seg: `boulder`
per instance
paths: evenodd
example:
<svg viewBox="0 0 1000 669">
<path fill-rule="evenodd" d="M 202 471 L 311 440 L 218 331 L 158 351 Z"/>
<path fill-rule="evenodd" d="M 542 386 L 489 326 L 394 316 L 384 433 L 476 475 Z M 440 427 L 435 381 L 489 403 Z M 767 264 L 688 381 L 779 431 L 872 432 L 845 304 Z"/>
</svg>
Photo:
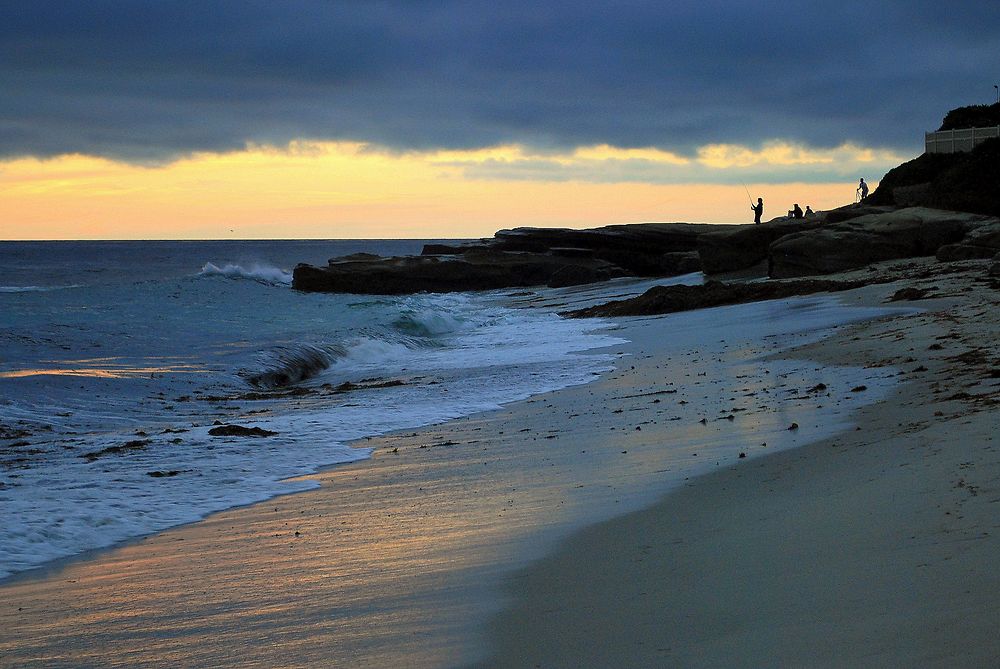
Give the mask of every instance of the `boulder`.
<svg viewBox="0 0 1000 669">
<path fill-rule="evenodd" d="M 959 243 L 945 245 L 939 248 L 936 254 L 938 261 L 952 261 L 976 259 L 990 259 L 1000 251 L 1000 219 L 987 219 L 986 220 L 974 223 Z"/>
<path fill-rule="evenodd" d="M 789 234 L 816 228 L 822 225 L 821 220 L 805 219 L 796 220 L 776 219 L 763 224 L 736 226 L 730 229 L 710 232 L 701 235 L 698 239 L 698 253 L 703 271 L 707 274 L 714 274 L 734 271 L 751 267 L 767 259 L 769 246 L 776 240 Z"/>
<path fill-rule="evenodd" d="M 972 225 L 963 242 L 964 243 L 990 248 L 1000 252 L 1000 219 L 994 218 L 986 218 Z"/>
<path fill-rule="evenodd" d="M 991 219 L 979 215 L 922 208 L 909 208 L 885 213 L 871 214 L 807 231 L 790 234 L 775 241 L 769 248 L 769 275 L 773 278 L 781 278 L 833 273 L 861 267 L 871 263 L 892 259 L 934 255 L 944 245 L 958 243 L 971 231 Z"/>
<path fill-rule="evenodd" d="M 959 261 L 977 259 L 991 259 L 996 253 L 997 249 L 969 244 L 960 243 L 945 245 L 939 248 L 936 253 L 936 258 L 940 261 L 944 262 Z"/>
<path fill-rule="evenodd" d="M 664 253 L 660 258 L 660 265 L 662 273 L 665 277 L 702 271 L 702 266 L 699 252 L 694 251 L 676 252 Z"/>
</svg>

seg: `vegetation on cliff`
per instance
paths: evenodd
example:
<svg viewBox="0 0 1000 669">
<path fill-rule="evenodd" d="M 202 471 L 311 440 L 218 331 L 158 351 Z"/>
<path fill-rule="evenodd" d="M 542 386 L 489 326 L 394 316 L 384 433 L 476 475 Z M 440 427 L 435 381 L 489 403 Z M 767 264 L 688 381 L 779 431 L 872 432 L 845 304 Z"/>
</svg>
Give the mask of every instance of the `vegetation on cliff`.
<svg viewBox="0 0 1000 669">
<path fill-rule="evenodd" d="M 940 131 L 987 127 L 1000 125 L 1000 102 L 989 105 L 972 105 L 951 110 L 947 113 L 939 130 Z"/>
</svg>

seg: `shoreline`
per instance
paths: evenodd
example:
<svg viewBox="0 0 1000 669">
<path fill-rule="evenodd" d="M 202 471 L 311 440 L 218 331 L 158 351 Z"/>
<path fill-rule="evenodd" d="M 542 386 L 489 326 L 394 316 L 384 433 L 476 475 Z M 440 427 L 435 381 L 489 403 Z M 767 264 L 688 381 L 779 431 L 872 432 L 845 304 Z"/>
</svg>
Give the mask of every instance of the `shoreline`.
<svg viewBox="0 0 1000 669">
<path fill-rule="evenodd" d="M 504 473 L 525 472 L 501 460 L 488 460 L 494 487 L 478 499 L 458 495 L 459 477 L 433 478 L 434 461 L 455 468 L 455 446 L 487 442 L 482 433 L 508 422 L 520 426 L 526 421 L 545 444 L 542 428 L 573 431 L 564 421 L 553 426 L 551 411 L 568 406 L 586 406 L 595 383 L 537 396 L 502 409 L 445 424 L 364 441 L 377 449 L 370 460 L 337 467 L 308 478 L 323 481 L 323 488 L 225 512 L 112 551 L 92 562 L 71 566 L 32 584 L 3 584 L 7 594 L 41 596 L 49 603 L 72 604 L 65 613 L 73 630 L 42 621 L 32 622 L 34 630 L 60 631 L 48 645 L 80 653 L 92 652 L 78 637 L 99 629 L 110 655 L 153 664 L 156 652 L 178 651 L 171 641 L 138 635 L 139 641 L 91 621 L 94 607 L 109 612 L 103 597 L 130 597 L 141 604 L 138 618 L 118 619 L 124 629 L 141 630 L 157 618 L 152 613 L 161 607 L 218 625 L 217 633 L 233 633 L 233 620 L 252 623 L 234 637 L 278 634 L 289 643 L 284 661 L 269 655 L 276 667 L 326 659 L 328 655 L 312 655 L 317 639 L 335 634 L 369 652 L 370 665 L 394 666 L 393 659 L 412 665 L 438 666 L 468 661 L 469 619 L 499 609 L 503 602 L 485 581 L 499 582 L 510 568 L 544 554 L 546 546 L 511 543 L 510 527 L 528 527 L 536 537 L 551 531 L 538 522 L 550 510 L 574 506 L 577 493 L 613 505 L 621 487 L 633 474 L 624 468 L 606 485 L 576 493 L 573 469 L 568 469 L 565 483 L 542 482 L 537 489 L 505 485 Z M 468 594 L 474 591 L 476 602 L 448 601 L 436 626 L 400 616 L 400 609 L 368 617 L 375 627 L 329 626 L 329 612 L 363 605 L 362 591 L 375 587 L 426 609 L 443 588 L 454 588 L 456 576 Z M 348 551 L 331 556 L 329 546 L 346 546 L 333 535 L 362 531 L 384 533 L 374 542 L 386 555 L 373 556 L 363 551 L 371 547 L 347 540 Z M 320 604 L 307 591 L 325 586 L 324 580 L 356 580 L 341 592 L 347 600 Z M 599 383 L 635 384 L 626 361 Z M 487 446 L 526 440 L 525 434 L 502 429 Z M 277 630 L 273 623 L 278 610 L 300 616 L 291 629 Z M 225 649 L 209 642 L 194 650 L 201 659 L 224 656 Z M 536 467 L 563 467 L 567 464 L 540 451 Z M 479 467 L 477 456 L 468 448 L 462 465 L 470 471 Z M 381 499 L 383 517 L 370 517 L 375 512 L 360 500 Z M 390 655 L 379 655 L 370 644 L 397 642 Z M 399 577 L 417 585 L 409 593 L 396 593 Z M 435 520 L 449 503 L 452 522 L 448 527 Z M 193 566 L 213 577 L 178 578 Z M 335 541 L 322 549 L 308 547 L 313 538 Z M 622 462 L 617 447 L 602 456 L 609 462 Z M 120 643 L 144 641 L 149 646 L 125 651 Z M 5 628 L 9 630 L 22 617 L 7 611 Z M 451 542 L 446 550 L 428 543 L 429 536 Z M 439 535 L 421 535 L 418 531 L 437 522 Z M 394 627 L 424 638 L 401 640 Z M 637 363 L 644 357 L 637 347 L 634 359 L 642 372 L 657 374 Z M 82 594 L 91 607 L 66 601 Z M 640 435 L 611 434 L 616 443 Z M 186 623 L 175 629 L 176 635 L 191 634 Z M 504 518 L 496 528 L 487 525 L 494 516 Z M 129 595 L 115 595 L 112 581 Z M 428 571 L 413 572 L 414 564 L 424 564 Z M 343 499 L 354 500 L 354 506 L 337 506 Z M 275 578 L 287 587 L 273 590 Z M 219 611 L 222 601 L 235 610 Z M 656 318 L 646 320 L 646 327 L 655 327 Z M 198 593 L 199 583 L 213 589 Z M 593 516 L 579 519 L 582 528 Z M 650 490 L 650 502 L 661 496 Z"/>
<path fill-rule="evenodd" d="M 990 666 L 1000 654 L 995 630 L 1000 614 L 994 595 L 1000 583 L 995 567 L 1000 537 L 994 506 L 1000 499 L 1000 464 L 995 441 L 997 422 L 988 408 L 1000 402 L 1000 382 L 996 381 L 998 323 L 988 310 L 999 305 L 994 288 L 973 286 L 965 275 L 950 283 L 951 295 L 927 302 L 924 314 L 858 323 L 828 341 L 803 346 L 788 354 L 826 364 L 850 357 L 872 366 L 899 365 L 903 381 L 885 401 L 858 409 L 855 430 L 752 462 L 707 474 L 670 493 L 653 506 L 582 530 L 551 554 L 508 579 L 507 590 L 514 604 L 490 623 L 491 655 L 478 667 L 675 666 L 695 667 L 826 666 Z M 880 292 L 874 288 L 846 294 L 868 302 Z"/>
</svg>

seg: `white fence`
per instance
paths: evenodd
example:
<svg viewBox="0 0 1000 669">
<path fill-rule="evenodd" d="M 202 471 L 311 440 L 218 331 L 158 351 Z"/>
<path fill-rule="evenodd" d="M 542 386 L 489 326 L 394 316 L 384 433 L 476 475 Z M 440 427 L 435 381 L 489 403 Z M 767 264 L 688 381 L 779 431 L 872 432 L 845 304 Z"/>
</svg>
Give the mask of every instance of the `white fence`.
<svg viewBox="0 0 1000 669">
<path fill-rule="evenodd" d="M 1000 136 L 1000 126 L 953 130 L 925 133 L 925 153 L 950 153 L 970 151 L 976 146 L 986 140 Z"/>
</svg>

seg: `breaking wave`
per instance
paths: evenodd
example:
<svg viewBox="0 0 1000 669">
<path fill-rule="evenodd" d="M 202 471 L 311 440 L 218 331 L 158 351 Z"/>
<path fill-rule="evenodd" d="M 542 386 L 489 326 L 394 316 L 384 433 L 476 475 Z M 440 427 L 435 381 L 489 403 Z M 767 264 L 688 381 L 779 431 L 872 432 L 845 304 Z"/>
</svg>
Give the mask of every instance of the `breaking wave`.
<svg viewBox="0 0 1000 669">
<path fill-rule="evenodd" d="M 271 285 L 278 285 L 287 286 L 292 284 L 292 274 L 279 268 L 266 265 L 255 264 L 247 268 L 234 264 L 226 264 L 221 268 L 207 261 L 197 276 L 221 276 L 232 279 L 247 279 Z"/>
<path fill-rule="evenodd" d="M 238 374 L 254 387 L 266 389 L 284 388 L 315 376 L 331 366 L 336 359 L 344 356 L 346 352 L 342 346 L 330 345 L 299 344 L 295 345 L 275 347 L 261 353 L 259 357 L 260 368 L 253 370 L 241 370 Z"/>
</svg>

